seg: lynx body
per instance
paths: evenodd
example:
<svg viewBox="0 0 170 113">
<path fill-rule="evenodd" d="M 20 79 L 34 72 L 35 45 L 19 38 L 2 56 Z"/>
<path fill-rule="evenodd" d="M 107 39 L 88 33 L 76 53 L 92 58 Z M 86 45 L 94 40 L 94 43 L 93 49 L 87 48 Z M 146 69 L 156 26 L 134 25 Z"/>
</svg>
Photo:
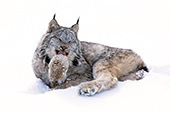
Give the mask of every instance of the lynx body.
<svg viewBox="0 0 170 113">
<path fill-rule="evenodd" d="M 118 81 L 133 80 L 138 80 L 143 78 L 144 71 L 148 71 L 147 67 L 142 58 L 130 49 L 124 49 L 105 46 L 100 44 L 80 41 L 78 39 L 78 35 L 77 35 L 79 28 L 79 18 L 76 24 L 69 28 L 60 26 L 55 19 L 55 14 L 53 18 L 50 22 L 48 29 L 46 33 L 42 38 L 39 43 L 35 51 L 32 62 L 33 71 L 38 78 L 42 79 L 42 81 L 52 89 L 62 89 L 67 88 L 71 86 L 79 85 L 79 94 L 89 96 L 117 86 Z"/>
</svg>

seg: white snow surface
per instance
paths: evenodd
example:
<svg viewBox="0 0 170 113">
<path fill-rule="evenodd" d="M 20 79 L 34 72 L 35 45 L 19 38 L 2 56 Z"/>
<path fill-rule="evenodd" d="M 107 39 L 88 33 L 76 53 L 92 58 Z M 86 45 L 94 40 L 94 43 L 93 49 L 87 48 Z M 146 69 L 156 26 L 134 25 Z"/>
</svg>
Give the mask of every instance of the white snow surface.
<svg viewBox="0 0 170 113">
<path fill-rule="evenodd" d="M 0 74 L 1 72 L 0 79 L 0 113 L 88 113 L 166 113 L 170 113 L 170 43 L 170 0 L 83 0 L 85 1 L 77 0 L 8 0 L 0 0 L 0 12 L 1 16 L 0 21 Z M 78 95 L 78 86 L 72 87 L 67 89 L 48 91 L 48 89 L 41 80 L 37 79 L 32 71 L 31 62 L 34 51 L 42 35 L 46 32 L 49 22 L 52 18 L 54 13 L 56 13 L 56 19 L 60 25 L 69 27 L 76 23 L 76 21 L 80 15 L 80 28 L 78 36 L 80 40 L 85 41 L 95 42 L 115 47 L 127 48 L 132 49 L 141 56 L 148 66 L 150 71 L 149 73 L 145 73 L 145 77 L 141 80 L 137 81 L 131 81 L 119 82 L 117 87 L 103 92 L 91 97 L 86 97 Z"/>
</svg>

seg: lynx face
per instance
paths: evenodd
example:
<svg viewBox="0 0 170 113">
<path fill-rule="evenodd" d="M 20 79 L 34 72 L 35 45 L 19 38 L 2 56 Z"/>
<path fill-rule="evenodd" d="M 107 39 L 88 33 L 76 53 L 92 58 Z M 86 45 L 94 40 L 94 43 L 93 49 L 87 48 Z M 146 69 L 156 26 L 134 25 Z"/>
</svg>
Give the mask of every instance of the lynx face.
<svg viewBox="0 0 170 113">
<path fill-rule="evenodd" d="M 42 42 L 40 44 L 40 50 L 41 56 L 45 56 L 45 62 L 48 63 L 49 63 L 53 56 L 61 54 L 65 56 L 67 56 L 70 65 L 74 64 L 78 64 L 78 59 L 80 58 L 81 52 L 81 47 L 80 42 L 77 37 L 78 27 L 78 22 L 70 28 L 64 27 L 59 26 L 59 25 L 55 19 L 55 15 L 54 18 L 50 21 L 48 30 L 46 34 L 42 40 Z"/>
</svg>

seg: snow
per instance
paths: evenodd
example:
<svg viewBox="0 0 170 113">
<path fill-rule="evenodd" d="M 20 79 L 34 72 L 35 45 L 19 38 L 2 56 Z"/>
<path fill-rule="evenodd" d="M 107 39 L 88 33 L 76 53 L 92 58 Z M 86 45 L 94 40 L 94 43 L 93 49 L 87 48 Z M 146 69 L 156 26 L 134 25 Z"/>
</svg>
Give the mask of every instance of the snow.
<svg viewBox="0 0 170 113">
<path fill-rule="evenodd" d="M 4 1 L 0 1 L 0 12 L 1 16 L 0 20 L 0 52 L 1 50 L 0 69 L 1 76 L 0 83 L 0 113 L 63 113 L 72 112 L 76 113 L 95 112 L 101 113 L 105 112 L 110 113 L 123 113 L 127 112 L 134 113 L 170 113 L 169 104 L 170 106 L 170 50 L 170 6 L 170 0 L 122 0 L 117 1 L 105 0 L 88 0 L 84 1 L 76 0 L 33 0 L 12 0 L 6 0 Z M 78 86 L 77 86 L 62 90 L 57 90 L 49 91 L 42 81 L 36 78 L 32 70 L 31 63 L 32 57 L 36 47 L 42 35 L 46 32 L 49 22 L 52 18 L 54 13 L 56 13 L 56 18 L 59 24 L 63 26 L 71 26 L 76 23 L 77 18 L 80 16 L 80 28 L 78 36 L 80 40 L 85 41 L 96 42 L 111 46 L 132 49 L 141 56 L 148 66 L 150 71 L 149 73 L 145 73 L 145 77 L 139 81 L 131 81 L 119 82 L 117 87 L 90 97 L 79 96 L 78 93 Z"/>
</svg>

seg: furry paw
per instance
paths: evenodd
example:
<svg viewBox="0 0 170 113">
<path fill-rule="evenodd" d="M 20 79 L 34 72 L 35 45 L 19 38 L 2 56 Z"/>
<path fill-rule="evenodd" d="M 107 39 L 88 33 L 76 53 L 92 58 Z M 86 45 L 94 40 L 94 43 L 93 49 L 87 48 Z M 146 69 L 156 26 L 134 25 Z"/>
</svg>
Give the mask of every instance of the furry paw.
<svg viewBox="0 0 170 113">
<path fill-rule="evenodd" d="M 136 80 L 138 80 L 142 79 L 144 74 L 144 70 L 138 70 L 140 71 L 136 72 L 136 76 L 134 76 L 135 81 Z"/>
<path fill-rule="evenodd" d="M 80 85 L 79 88 L 79 94 L 81 95 L 88 96 L 92 96 L 96 94 L 98 92 L 99 88 L 94 84 L 90 82 L 91 83 L 85 83 Z"/>
<path fill-rule="evenodd" d="M 59 85 L 63 83 L 67 77 L 67 75 L 66 75 L 69 65 L 69 63 L 67 57 L 63 55 L 57 55 L 53 57 L 50 62 L 49 67 L 49 78 L 51 83 L 51 87 L 56 87 L 54 86 Z"/>
</svg>

